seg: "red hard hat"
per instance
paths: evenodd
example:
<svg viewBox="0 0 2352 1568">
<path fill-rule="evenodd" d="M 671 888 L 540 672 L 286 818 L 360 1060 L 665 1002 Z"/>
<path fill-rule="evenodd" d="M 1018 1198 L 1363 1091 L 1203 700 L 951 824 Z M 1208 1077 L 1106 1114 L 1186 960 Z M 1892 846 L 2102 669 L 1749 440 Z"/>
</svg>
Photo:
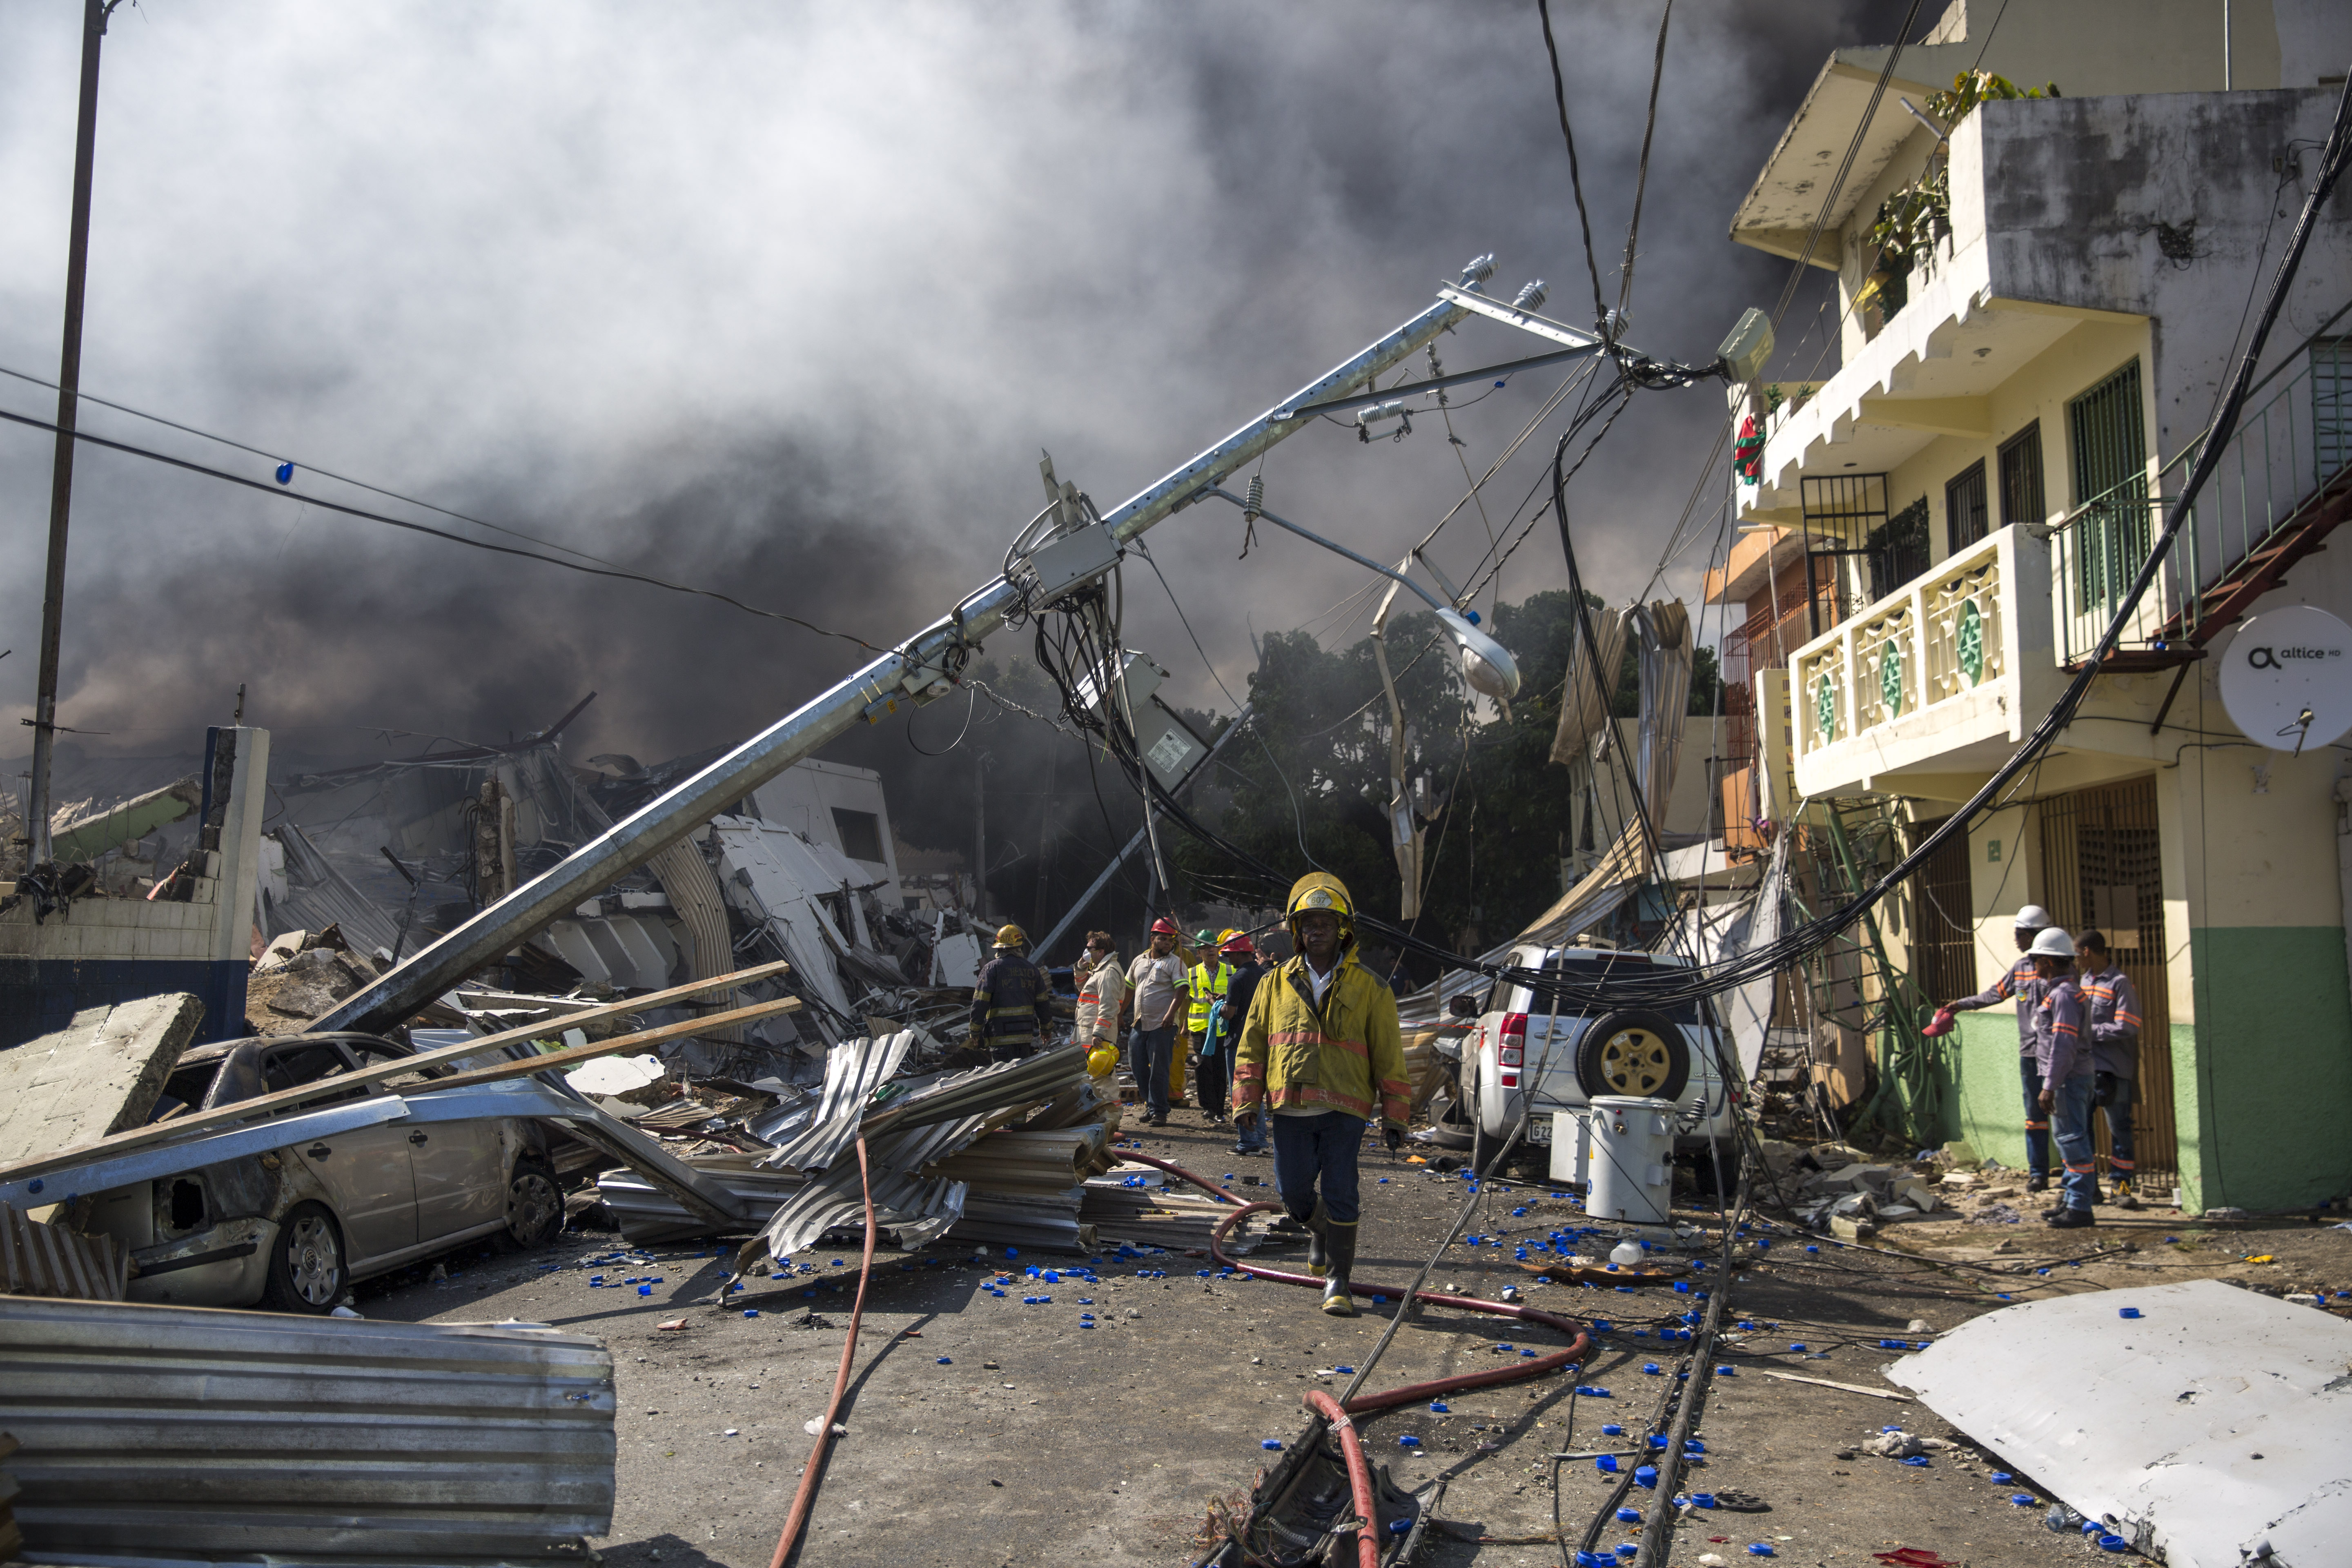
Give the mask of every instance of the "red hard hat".
<svg viewBox="0 0 2352 1568">
<path fill-rule="evenodd" d="M 1220 955 L 1245 957 L 1255 957 L 1255 947 L 1246 934 L 1237 934 L 1220 947 Z"/>
<path fill-rule="evenodd" d="M 1150 930 L 1153 934 L 1168 934 L 1178 937 L 1181 934 L 1177 926 L 1169 919 L 1162 918 L 1155 921 Z"/>
</svg>

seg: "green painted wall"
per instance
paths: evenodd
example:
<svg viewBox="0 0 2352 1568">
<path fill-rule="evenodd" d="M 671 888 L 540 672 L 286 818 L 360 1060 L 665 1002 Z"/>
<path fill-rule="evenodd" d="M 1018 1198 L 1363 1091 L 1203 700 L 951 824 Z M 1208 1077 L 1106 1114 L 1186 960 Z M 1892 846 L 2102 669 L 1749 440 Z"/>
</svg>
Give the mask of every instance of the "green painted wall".
<svg viewBox="0 0 2352 1568">
<path fill-rule="evenodd" d="M 2352 1016 L 2341 926 L 2201 928 L 2190 932 L 2198 1025 L 2174 1029 L 2175 1084 L 2184 1204 L 2197 1210 L 2223 1205 L 2261 1211 L 2303 1207 L 2352 1193 Z"/>
<path fill-rule="evenodd" d="M 2012 1005 L 1958 1015 L 1956 1031 L 1944 1038 L 1944 1101 L 1949 1138 L 1966 1139 L 1980 1157 L 1993 1159 L 2011 1168 L 2024 1169 L 2026 1160 L 2016 1023 Z"/>
</svg>

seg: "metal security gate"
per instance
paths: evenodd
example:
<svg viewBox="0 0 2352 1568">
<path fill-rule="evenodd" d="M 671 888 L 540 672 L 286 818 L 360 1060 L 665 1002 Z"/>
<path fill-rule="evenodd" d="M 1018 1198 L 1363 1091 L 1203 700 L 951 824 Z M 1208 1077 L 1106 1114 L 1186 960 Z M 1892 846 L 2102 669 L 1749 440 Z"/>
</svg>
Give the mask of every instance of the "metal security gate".
<svg viewBox="0 0 2352 1568">
<path fill-rule="evenodd" d="M 2155 782 L 2152 778 L 2078 791 L 2045 799 L 2040 805 L 2047 907 L 2069 932 L 2095 927 L 2106 934 L 2116 963 L 2133 982 L 2141 1002 L 2142 1027 L 2134 1121 L 2137 1165 L 2148 1186 L 2170 1186 L 2177 1182 L 2178 1149 L 2172 1080 L 2165 928 Z M 2108 1151 L 2104 1114 L 2094 1114 L 2095 1143 L 2103 1162 Z"/>
</svg>

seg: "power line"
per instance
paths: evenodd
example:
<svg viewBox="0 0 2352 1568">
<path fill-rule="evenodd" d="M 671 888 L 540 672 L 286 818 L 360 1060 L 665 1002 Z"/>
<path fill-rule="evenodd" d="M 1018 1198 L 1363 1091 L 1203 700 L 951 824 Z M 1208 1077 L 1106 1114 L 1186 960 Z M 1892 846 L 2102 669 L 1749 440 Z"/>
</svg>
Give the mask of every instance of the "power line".
<svg viewBox="0 0 2352 1568">
<path fill-rule="evenodd" d="M 1548 0 L 1538 0 L 1541 26 L 1553 82 L 1559 122 L 1567 149 L 1577 210 L 1592 290 L 1596 329 L 1605 329 L 1608 314 L 1603 300 L 1591 238 L 1591 230 L 1581 185 L 1580 167 L 1565 101 L 1564 81 L 1554 38 Z"/>
<path fill-rule="evenodd" d="M 591 565 L 475 539 L 413 521 L 294 491 L 184 458 L 76 430 L 74 440 L 208 477 L 277 498 L 285 499 L 390 527 L 492 552 L 534 561 L 587 574 L 642 584 L 672 592 L 708 598 L 758 617 L 784 622 L 824 636 L 848 641 L 877 654 L 888 651 L 851 634 L 834 631 L 793 615 L 755 606 L 720 592 L 680 584 L 625 568 Z M 52 433 L 58 428 L 52 422 L 0 410 L 1 420 Z"/>
</svg>

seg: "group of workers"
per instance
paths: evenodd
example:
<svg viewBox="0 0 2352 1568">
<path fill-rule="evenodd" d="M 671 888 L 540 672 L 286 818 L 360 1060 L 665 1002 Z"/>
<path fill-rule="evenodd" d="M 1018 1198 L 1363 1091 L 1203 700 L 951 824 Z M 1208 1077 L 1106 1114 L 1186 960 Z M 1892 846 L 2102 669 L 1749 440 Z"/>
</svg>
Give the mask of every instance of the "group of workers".
<svg viewBox="0 0 2352 1568">
<path fill-rule="evenodd" d="M 1166 917 L 1152 923 L 1146 951 L 1122 967 L 1109 932 L 1091 931 L 1075 972 L 1078 988 L 1074 1040 L 1089 1047 L 1090 1068 L 1105 1077 L 1118 1062 L 1124 1020 L 1125 1058 L 1143 1100 L 1145 1126 L 1165 1126 L 1171 1108 L 1183 1104 L 1187 1065 L 1203 1112 L 1235 1128 L 1235 1153 L 1273 1152 L 1276 1187 L 1285 1209 L 1309 1232 L 1308 1268 L 1325 1279 L 1323 1311 L 1354 1317 L 1350 1282 L 1360 1213 L 1360 1148 L 1375 1118 L 1392 1155 L 1407 1131 L 1410 1098 L 1396 1000 L 1390 986 L 1358 960 L 1351 900 L 1339 879 L 1318 871 L 1294 884 L 1284 910 L 1294 954 L 1269 970 L 1245 931 L 1200 932 L 1192 942 Z M 1044 971 L 1027 957 L 1025 931 L 1008 924 L 997 932 L 994 955 L 979 975 L 971 1005 L 972 1046 L 992 1061 L 1025 1057 L 1050 1037 L 1052 990 Z"/>
<path fill-rule="evenodd" d="M 2041 906 L 2026 905 L 2015 918 L 2015 942 L 2021 956 L 1993 985 L 1980 994 L 1947 1004 L 1945 1014 L 1980 1009 L 2015 999 L 2020 1030 L 2020 1061 L 2028 1158 L 2028 1191 L 2049 1190 L 2053 1138 L 2063 1169 L 2061 1203 L 2045 1216 L 2054 1226 L 2071 1228 L 2095 1225 L 2093 1207 L 2100 1199 L 2091 1134 L 2091 1112 L 2104 1110 L 2109 1134 L 2113 1200 L 2119 1207 L 2137 1208 L 2132 1116 L 2141 1018 L 2133 982 L 2114 963 L 2106 936 L 2093 929 L 2071 937 Z"/>
</svg>

